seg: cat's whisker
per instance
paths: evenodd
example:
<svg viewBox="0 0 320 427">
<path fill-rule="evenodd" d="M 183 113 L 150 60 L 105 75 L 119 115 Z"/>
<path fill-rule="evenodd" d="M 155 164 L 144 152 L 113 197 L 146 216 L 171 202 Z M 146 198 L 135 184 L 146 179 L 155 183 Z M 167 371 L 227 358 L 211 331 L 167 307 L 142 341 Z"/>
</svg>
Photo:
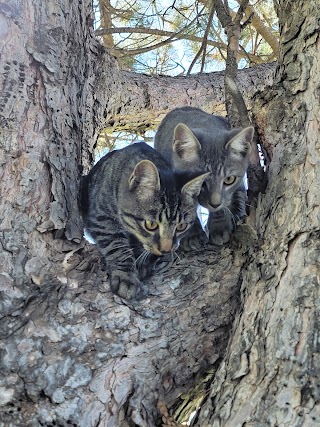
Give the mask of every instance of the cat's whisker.
<svg viewBox="0 0 320 427">
<path fill-rule="evenodd" d="M 128 251 L 132 252 L 132 249 L 130 248 L 127 247 L 129 246 L 120 245 L 118 246 L 114 245 L 109 248 L 111 249 L 107 248 L 110 250 L 121 250 Z"/>
<path fill-rule="evenodd" d="M 120 261 L 122 262 L 127 260 L 131 258 L 133 261 L 134 259 L 134 254 L 131 248 L 122 248 L 121 256 Z M 122 257 L 125 255 L 127 255 L 126 257 Z"/>
<path fill-rule="evenodd" d="M 143 264 L 146 263 L 147 263 L 150 253 L 149 251 L 144 251 L 141 257 L 140 262 L 140 264 L 141 268 Z"/>
<path fill-rule="evenodd" d="M 246 203 L 245 204 L 245 205 L 251 208 L 255 209 L 256 207 L 250 204 Z"/>
<path fill-rule="evenodd" d="M 127 255 L 127 254 L 131 256 L 134 256 L 132 249 L 127 247 L 118 247 L 114 248 L 109 249 L 114 253 L 115 249 L 116 251 L 121 250 L 121 256 L 123 255 Z"/>
<path fill-rule="evenodd" d="M 122 248 L 120 253 L 119 253 L 117 258 L 119 261 L 121 263 L 130 259 L 134 260 L 134 255 L 131 249 L 129 248 Z M 107 258 L 115 257 L 117 253 L 113 251 L 111 254 L 107 251 L 105 251 L 104 254 Z"/>
<path fill-rule="evenodd" d="M 234 227 L 236 227 L 236 222 L 235 217 L 231 210 L 227 207 L 225 207 L 224 210 L 228 212 L 229 212 L 231 218 L 233 223 Z"/>
<path fill-rule="evenodd" d="M 172 250 L 172 260 L 173 258 L 173 254 L 176 258 L 176 260 L 177 258 L 180 263 L 181 261 L 181 259 L 178 253 L 176 253 L 178 252 L 174 250 L 173 252 Z"/>
<path fill-rule="evenodd" d="M 168 268 L 174 261 L 176 256 L 174 251 L 170 255 L 157 258 L 154 253 L 159 251 L 153 249 L 155 243 L 171 232 L 175 221 L 190 223 L 195 216 L 196 204 L 196 199 L 208 174 L 202 174 L 194 177 L 188 172 L 177 173 L 165 163 L 162 156 L 146 144 L 142 142 L 130 145 L 121 150 L 116 150 L 103 156 L 93 167 L 87 176 L 82 177 L 79 197 L 81 213 L 85 229 L 92 235 L 101 254 L 105 259 L 111 272 L 110 279 L 111 288 L 122 297 L 133 298 L 139 283 L 157 266 L 163 269 Z M 168 237 L 164 247 L 168 247 Z M 152 211 L 146 206 L 152 206 Z"/>
<path fill-rule="evenodd" d="M 123 248 L 128 249 L 127 241 L 119 240 L 115 241 L 111 241 L 108 245 L 108 247 L 114 248 L 115 249 L 119 249 L 117 248 L 121 249 Z"/>
<path fill-rule="evenodd" d="M 142 264 L 146 262 L 150 254 L 150 252 L 145 250 L 138 256 L 139 257 L 135 260 L 134 265 L 137 267 L 138 271 L 141 270 L 142 266 Z"/>
<path fill-rule="evenodd" d="M 121 262 L 123 262 L 131 258 L 132 260 L 133 258 L 133 254 L 131 254 L 126 257 L 125 258 L 121 258 Z"/>
<path fill-rule="evenodd" d="M 139 257 L 135 259 L 134 263 L 134 267 L 135 267 L 139 270 L 140 267 L 142 262 L 144 261 L 142 260 L 144 257 L 144 252 L 143 252 L 138 256 Z"/>
</svg>

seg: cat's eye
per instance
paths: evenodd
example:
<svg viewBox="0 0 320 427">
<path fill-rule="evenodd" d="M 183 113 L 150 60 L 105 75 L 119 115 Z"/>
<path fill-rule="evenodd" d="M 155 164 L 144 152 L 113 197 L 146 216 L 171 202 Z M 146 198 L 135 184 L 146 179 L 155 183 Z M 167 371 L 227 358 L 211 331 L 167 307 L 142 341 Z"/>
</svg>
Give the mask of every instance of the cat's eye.
<svg viewBox="0 0 320 427">
<path fill-rule="evenodd" d="M 231 185 L 235 182 L 236 178 L 236 176 L 229 176 L 224 179 L 224 184 L 227 185 Z"/>
<path fill-rule="evenodd" d="M 144 227 L 149 231 L 153 231 L 157 229 L 158 227 L 158 223 L 154 221 L 149 220 L 145 220 L 144 223 Z"/>
<path fill-rule="evenodd" d="M 188 225 L 187 223 L 180 223 L 176 226 L 176 230 L 179 232 L 185 231 L 187 229 Z"/>
</svg>

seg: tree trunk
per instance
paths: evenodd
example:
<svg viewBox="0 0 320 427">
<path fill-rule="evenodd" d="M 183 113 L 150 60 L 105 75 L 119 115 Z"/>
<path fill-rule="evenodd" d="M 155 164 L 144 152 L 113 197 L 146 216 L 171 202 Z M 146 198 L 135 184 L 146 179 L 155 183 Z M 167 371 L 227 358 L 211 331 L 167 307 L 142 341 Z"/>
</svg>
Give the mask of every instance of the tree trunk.
<svg viewBox="0 0 320 427">
<path fill-rule="evenodd" d="M 80 162 L 87 170 L 98 131 L 110 122 L 134 123 L 132 116 L 149 123 L 179 103 L 197 105 L 210 110 L 210 105 L 221 105 L 222 94 L 211 84 L 222 73 L 199 76 L 200 85 L 189 85 L 193 78 L 139 77 L 119 70 L 91 35 L 91 1 L 75 2 L 64 0 L 54 2 L 26 1 L 18 4 L 12 0 L 0 7 L 2 59 L 1 125 L 0 274 L 1 306 L 0 425 L 16 427 L 35 426 L 161 426 L 157 402 L 162 401 L 185 418 L 207 395 L 211 383 L 211 399 L 207 399 L 198 416 L 198 425 L 204 426 L 207 421 L 233 426 L 234 412 L 243 420 L 257 395 L 259 403 L 249 415 L 267 419 L 268 413 L 275 417 L 301 413 L 305 417 L 317 409 L 316 282 L 319 272 L 316 236 L 319 229 L 319 164 L 316 150 L 319 110 L 316 106 L 316 89 L 318 83 L 315 20 L 316 12 L 293 5 L 281 6 L 282 20 L 295 18 L 292 34 L 283 32 L 283 48 L 277 84 L 256 107 L 257 122 L 272 161 L 269 172 L 270 184 L 258 210 L 259 242 L 250 224 L 240 227 L 231 245 L 217 252 L 209 246 L 198 252 L 184 254 L 150 281 L 150 297 L 142 301 L 129 303 L 111 294 L 103 265 L 95 247 L 83 244 L 76 200 Z M 253 70 L 243 74 L 254 87 L 260 87 Z M 298 62 L 292 63 L 294 49 L 301 51 Z M 229 334 L 235 318 L 232 343 L 227 347 Z M 159 92 L 160 81 L 167 85 Z M 285 378 L 288 386 L 280 388 Z"/>
<path fill-rule="evenodd" d="M 27 1 L 22 3 L 10 2 L 0 9 L 2 53 L 1 132 L 1 175 L 0 276 L 1 306 L 0 425 L 10 426 L 67 425 L 87 426 L 156 425 L 160 419 L 156 406 L 159 399 L 171 403 L 213 367 L 223 354 L 237 304 L 238 276 L 244 255 L 225 248 L 223 259 L 212 251 L 187 255 L 163 276 L 156 277 L 150 285 L 151 294 L 149 299 L 130 306 L 110 293 L 106 274 L 94 247 L 88 249 L 81 240 L 82 232 L 77 209 L 77 194 L 80 162 L 87 170 L 98 131 L 104 124 L 104 111 L 113 111 L 125 95 L 119 89 L 128 77 L 128 73 L 122 74 L 92 36 L 91 23 L 91 1 L 79 2 L 60 1 L 53 4 Z M 204 386 L 200 384 L 196 394 L 203 394 Z"/>
<path fill-rule="evenodd" d="M 320 184 L 319 131 L 320 115 L 318 90 L 320 83 L 319 65 L 320 61 L 319 10 L 317 1 L 300 1 L 292 2 L 280 1 L 278 10 L 281 33 L 281 47 L 277 78 L 272 91 L 268 90 L 257 102 L 254 109 L 257 121 L 265 128 L 264 143 L 271 159 L 266 194 L 261 197 L 257 212 L 259 246 L 251 250 L 251 263 L 242 271 L 241 296 L 242 313 L 235 323 L 228 350 L 211 386 L 210 391 L 194 425 L 223 427 L 252 426 L 318 426 L 320 418 L 319 383 L 320 362 L 318 325 L 320 293 L 320 252 L 319 235 L 320 211 L 319 204 Z"/>
</svg>

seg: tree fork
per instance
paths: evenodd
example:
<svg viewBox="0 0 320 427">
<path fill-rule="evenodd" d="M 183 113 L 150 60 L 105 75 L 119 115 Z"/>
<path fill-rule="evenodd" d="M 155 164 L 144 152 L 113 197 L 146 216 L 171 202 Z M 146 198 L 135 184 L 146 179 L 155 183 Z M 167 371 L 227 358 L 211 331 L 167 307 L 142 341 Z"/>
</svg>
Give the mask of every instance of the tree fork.
<svg viewBox="0 0 320 427">
<path fill-rule="evenodd" d="M 117 70 L 107 53 L 101 58 L 101 49 L 91 34 L 91 1 L 75 2 L 60 0 L 59 4 L 30 1 L 9 4 L 11 11 L 0 15 L 6 30 L 1 32 L 4 60 L 0 63 L 3 88 L 20 98 L 16 102 L 2 92 L 1 113 L 1 227 L 0 238 L 1 334 L 0 421 L 9 427 L 53 424 L 102 427 L 162 425 L 157 404 L 160 400 L 169 409 L 222 360 L 195 422 L 202 427 L 215 423 L 221 427 L 245 422 L 254 427 L 271 424 L 298 425 L 302 421 L 316 426 L 319 418 L 317 326 L 319 298 L 319 109 L 317 96 L 319 84 L 319 38 L 316 18 L 319 14 L 318 2 L 278 2 L 282 33 L 280 62 L 276 84 L 255 102 L 254 115 L 270 160 L 268 188 L 258 204 L 257 233 L 246 224 L 240 227 L 231 245 L 216 253 L 211 246 L 184 256 L 149 282 L 150 298 L 137 303 L 129 303 L 111 295 L 106 274 L 95 248 L 76 242 L 76 192 L 79 163 L 88 165 L 97 134 L 109 119 L 137 115 L 147 123 L 175 106 L 180 94 L 179 105 L 195 103 L 205 109 L 222 104 L 223 74 L 220 89 L 214 86 L 215 74 L 207 85 L 202 75 L 201 85 L 191 87 L 188 79 L 139 76 Z M 242 73 L 244 87 L 258 87 L 260 67 Z M 178 90 L 177 81 L 185 81 L 184 91 Z M 228 345 L 230 330 L 233 338 Z"/>
</svg>

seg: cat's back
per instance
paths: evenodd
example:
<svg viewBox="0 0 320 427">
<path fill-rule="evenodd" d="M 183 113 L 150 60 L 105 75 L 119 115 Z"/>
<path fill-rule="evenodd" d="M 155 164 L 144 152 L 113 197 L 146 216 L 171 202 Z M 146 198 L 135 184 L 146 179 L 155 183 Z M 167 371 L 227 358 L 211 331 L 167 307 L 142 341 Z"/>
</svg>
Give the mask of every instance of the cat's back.
<svg viewBox="0 0 320 427">
<path fill-rule="evenodd" d="M 131 175 L 132 171 L 137 163 L 142 160 L 151 160 L 158 168 L 163 168 L 168 166 L 167 162 L 163 159 L 159 153 L 145 143 L 143 142 L 137 142 L 121 149 L 112 151 L 101 158 L 90 171 L 87 177 L 92 180 L 99 179 L 99 181 L 106 180 L 112 182 L 116 182 L 125 179 Z"/>
<path fill-rule="evenodd" d="M 86 176 L 82 177 L 81 186 L 81 192 L 83 195 L 80 200 L 81 206 L 85 206 L 84 200 L 91 198 L 93 195 L 102 191 L 110 193 L 110 199 L 112 194 L 116 194 L 123 182 L 127 182 L 136 164 L 143 160 L 150 160 L 160 169 L 165 169 L 169 167 L 168 163 L 164 159 L 160 154 L 144 142 L 137 142 L 121 149 L 112 151 L 104 156 L 97 162 Z"/>
<path fill-rule="evenodd" d="M 143 142 L 138 142 L 121 149 L 112 151 L 101 158 L 92 168 L 87 175 L 81 178 L 79 205 L 82 216 L 86 218 L 91 201 L 97 199 L 97 195 L 103 193 L 103 197 L 107 196 L 111 206 L 116 202 L 119 194 L 123 191 L 123 187 L 126 187 L 128 180 L 136 165 L 142 160 L 149 160 L 153 162 L 158 169 L 166 169 L 170 166 L 161 155 L 152 148 Z"/>
<path fill-rule="evenodd" d="M 229 127 L 227 119 L 223 117 L 210 114 L 198 108 L 186 106 L 185 107 L 177 108 L 168 113 L 160 124 L 155 137 L 155 148 L 157 148 L 157 144 L 169 139 L 171 143 L 174 129 L 180 122 L 188 126 L 189 128 L 204 129 L 208 131 L 227 130 L 229 129 Z"/>
</svg>

